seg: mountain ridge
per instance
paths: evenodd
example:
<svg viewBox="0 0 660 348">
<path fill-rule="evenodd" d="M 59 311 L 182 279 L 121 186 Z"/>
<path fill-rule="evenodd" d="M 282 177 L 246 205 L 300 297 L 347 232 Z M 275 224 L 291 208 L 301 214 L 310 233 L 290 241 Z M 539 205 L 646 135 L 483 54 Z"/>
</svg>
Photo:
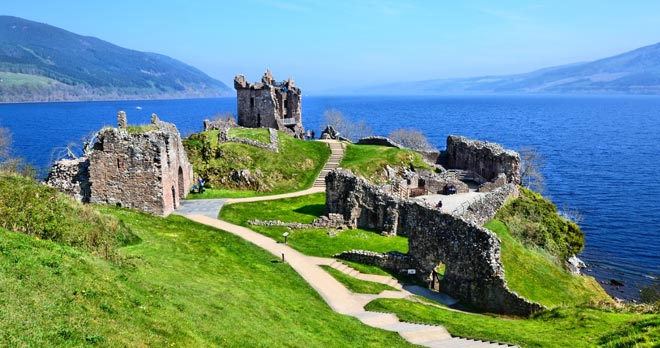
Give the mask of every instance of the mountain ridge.
<svg viewBox="0 0 660 348">
<path fill-rule="evenodd" d="M 224 83 L 210 77 L 198 69 L 162 54 L 127 49 L 95 37 L 79 35 L 50 25 L 10 16 L 0 16 L 0 102 L 131 99 L 215 97 L 228 95 L 230 90 Z"/>
<path fill-rule="evenodd" d="M 525 73 L 506 75 L 489 75 L 463 78 L 435 79 L 387 84 L 368 87 L 363 90 L 364 94 L 403 95 L 484 94 L 646 94 L 655 95 L 660 94 L 660 42 L 612 56 L 588 62 L 582 62 L 543 68 Z"/>
</svg>

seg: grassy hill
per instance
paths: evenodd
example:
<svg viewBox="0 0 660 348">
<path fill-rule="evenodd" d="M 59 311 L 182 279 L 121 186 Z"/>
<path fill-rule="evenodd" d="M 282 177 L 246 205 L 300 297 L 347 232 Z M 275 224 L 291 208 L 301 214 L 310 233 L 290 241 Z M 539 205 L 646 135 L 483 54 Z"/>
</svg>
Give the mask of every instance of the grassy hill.
<svg viewBox="0 0 660 348">
<path fill-rule="evenodd" d="M 386 181 L 385 169 L 387 166 L 409 168 L 411 167 L 432 170 L 431 166 L 424 162 L 423 158 L 418 152 L 407 149 L 399 149 L 391 147 L 370 145 L 365 145 L 349 144 L 346 149 L 346 153 L 339 166 L 346 169 L 350 169 L 354 174 L 364 177 L 374 183 L 380 184 Z"/>
<path fill-rule="evenodd" d="M 326 143 L 299 140 L 279 131 L 279 152 L 277 153 L 246 144 L 228 142 L 218 143 L 218 130 L 195 133 L 182 141 L 195 172 L 202 176 L 212 188 L 203 194 L 190 195 L 189 198 L 240 197 L 274 194 L 303 190 L 311 186 L 330 155 L 330 150 Z M 231 129 L 230 137 L 247 138 L 269 144 L 268 130 L 263 128 L 255 129 L 239 129 Z"/>
<path fill-rule="evenodd" d="M 154 53 L 141 52 L 120 47 L 94 37 L 82 36 L 49 25 L 9 16 L 0 16 L 0 102 L 120 99 L 141 99 L 187 97 L 210 97 L 227 95 L 230 89 L 223 83 L 208 76 L 199 70 L 169 57 Z"/>
<path fill-rule="evenodd" d="M 0 200 L 30 210 L 31 203 L 63 199 L 68 206 L 53 209 L 56 221 L 38 214 L 30 218 L 7 223 L 7 214 L 0 215 L 0 259 L 0 346 L 5 347 L 356 347 L 410 347 L 403 339 L 392 333 L 366 327 L 355 319 L 334 313 L 311 287 L 287 265 L 277 262 L 275 257 L 235 236 L 176 216 L 162 218 L 120 208 L 82 206 L 58 194 L 45 196 L 50 190 L 26 179 L 19 179 L 21 190 L 1 190 Z M 30 232 L 21 233 L 9 229 L 29 231 L 24 226 L 48 226 L 49 221 L 55 222 L 69 220 L 80 224 L 92 221 L 82 212 L 87 209 L 100 219 L 122 223 L 135 237 L 132 242 L 114 246 L 117 257 L 109 261 L 83 244 L 47 240 Z M 0 183 L 10 182 L 8 187 L 16 183 L 16 177 L 1 176 Z M 72 225 L 69 234 L 79 233 L 77 225 Z"/>
</svg>

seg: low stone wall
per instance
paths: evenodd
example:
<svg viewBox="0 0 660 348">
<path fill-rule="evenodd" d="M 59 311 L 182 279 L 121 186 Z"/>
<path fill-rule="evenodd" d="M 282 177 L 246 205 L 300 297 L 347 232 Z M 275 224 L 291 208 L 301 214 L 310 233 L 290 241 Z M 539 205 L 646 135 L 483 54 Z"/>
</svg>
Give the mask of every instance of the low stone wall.
<svg viewBox="0 0 660 348">
<path fill-rule="evenodd" d="M 250 220 L 247 222 L 251 225 L 274 227 L 272 226 L 283 227 L 287 227 L 293 229 L 320 229 L 325 228 L 342 229 L 346 228 L 346 224 L 342 216 L 338 214 L 330 214 L 327 216 L 322 216 L 314 220 L 311 224 L 307 224 L 295 222 L 284 222 L 277 220 Z"/>
<path fill-rule="evenodd" d="M 508 289 L 504 276 L 504 269 L 500 260 L 500 242 L 495 234 L 472 222 L 491 214 L 486 205 L 490 204 L 493 208 L 510 193 L 504 189 L 493 193 L 491 197 L 478 204 L 489 211 L 482 214 L 469 210 L 466 214 L 467 220 L 460 216 L 453 216 L 415 202 L 403 201 L 388 195 L 380 189 L 353 175 L 350 171 L 334 170 L 326 176 L 326 208 L 329 213 L 341 214 L 349 226 L 374 229 L 381 231 L 385 234 L 407 235 L 409 244 L 409 256 L 415 263 L 419 278 L 426 281 L 433 270 L 440 264 L 445 264 L 445 275 L 440 284 L 442 291 L 467 303 L 487 311 L 498 313 L 525 316 L 542 309 L 541 305 L 529 302 Z"/>
<path fill-rule="evenodd" d="M 359 145 L 372 145 L 392 147 L 400 149 L 405 148 L 404 146 L 386 137 L 378 136 L 371 136 L 360 139 L 357 143 Z"/>
<path fill-rule="evenodd" d="M 517 185 L 511 184 L 507 184 L 499 188 L 482 196 L 480 196 L 474 200 L 460 206 L 453 211 L 451 215 L 461 218 L 478 226 L 482 226 L 493 218 L 499 209 L 503 206 L 507 199 L 511 198 L 515 198 L 519 196 L 519 190 Z"/>
<path fill-rule="evenodd" d="M 397 272 L 409 269 L 413 269 L 416 267 L 413 259 L 408 255 L 397 252 L 378 253 L 370 251 L 360 250 L 349 250 L 333 256 L 333 257 L 344 260 L 363 264 L 372 265 L 385 269 Z"/>
<path fill-rule="evenodd" d="M 253 146 L 277 153 L 279 152 L 279 139 L 278 135 L 277 130 L 268 127 L 270 144 L 263 143 L 252 139 L 236 137 L 229 137 L 229 128 L 221 130 L 218 136 L 218 141 L 221 143 L 229 142 L 246 144 L 247 145 Z"/>
<path fill-rule="evenodd" d="M 222 130 L 237 127 L 237 125 L 233 117 L 231 118 L 222 118 L 214 120 L 210 120 L 206 119 L 203 122 L 203 127 L 204 131 L 215 130 Z"/>
</svg>

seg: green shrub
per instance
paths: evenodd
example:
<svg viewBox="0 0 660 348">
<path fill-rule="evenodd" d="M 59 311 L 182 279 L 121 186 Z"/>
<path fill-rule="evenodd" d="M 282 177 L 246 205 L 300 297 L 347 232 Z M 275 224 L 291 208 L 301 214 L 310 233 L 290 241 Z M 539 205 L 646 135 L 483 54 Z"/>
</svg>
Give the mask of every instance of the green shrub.
<svg viewBox="0 0 660 348">
<path fill-rule="evenodd" d="M 513 235 L 525 245 L 531 245 L 540 247 L 548 251 L 552 254 L 562 259 L 579 253 L 584 247 L 584 235 L 577 224 L 560 216 L 555 205 L 535 192 L 522 188 L 520 197 L 509 202 L 500 210 L 494 218 L 505 223 Z"/>
</svg>

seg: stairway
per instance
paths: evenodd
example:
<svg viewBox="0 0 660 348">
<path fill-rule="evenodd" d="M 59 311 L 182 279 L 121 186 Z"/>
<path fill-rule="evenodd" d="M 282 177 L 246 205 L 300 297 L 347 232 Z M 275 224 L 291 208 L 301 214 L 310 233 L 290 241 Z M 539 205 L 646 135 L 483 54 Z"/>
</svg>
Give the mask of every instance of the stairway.
<svg viewBox="0 0 660 348">
<path fill-rule="evenodd" d="M 362 273 L 355 269 L 339 261 L 335 261 L 329 266 L 341 272 L 354 278 L 366 281 L 374 282 L 386 285 L 391 287 L 397 290 L 402 290 L 403 286 L 395 278 L 388 276 L 370 274 L 366 274 Z"/>
<path fill-rule="evenodd" d="M 518 348 L 515 346 L 501 343 L 484 341 L 451 336 L 447 330 L 442 326 L 404 322 L 400 321 L 396 315 L 391 313 L 386 313 L 366 311 L 360 311 L 348 314 L 358 319 L 363 323 L 370 326 L 399 333 L 402 337 L 411 343 L 431 348 Z M 387 276 L 367 274 L 362 273 L 338 260 L 336 260 L 329 266 L 343 273 L 358 279 L 380 283 L 390 286 L 398 290 L 403 290 L 402 286 L 397 279 Z"/>
<path fill-rule="evenodd" d="M 344 147 L 342 143 L 338 141 L 326 141 L 329 146 L 331 151 L 331 155 L 315 181 L 312 187 L 319 188 L 325 188 L 325 178 L 328 173 L 338 167 L 339 164 L 345 153 Z"/>
</svg>

